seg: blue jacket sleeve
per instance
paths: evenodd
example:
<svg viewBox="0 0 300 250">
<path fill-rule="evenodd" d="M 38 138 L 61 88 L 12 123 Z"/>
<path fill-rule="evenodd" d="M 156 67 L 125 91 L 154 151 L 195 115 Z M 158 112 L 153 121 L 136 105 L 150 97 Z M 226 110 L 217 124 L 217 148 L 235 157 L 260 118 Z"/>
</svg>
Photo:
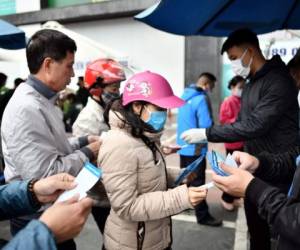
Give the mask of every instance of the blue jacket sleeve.
<svg viewBox="0 0 300 250">
<path fill-rule="evenodd" d="M 28 194 L 27 186 L 29 181 L 17 181 L 9 184 L 0 186 L 0 220 L 10 219 L 11 218 L 29 214 L 36 212 L 38 208 L 34 208 Z"/>
<path fill-rule="evenodd" d="M 29 224 L 14 237 L 9 243 L 4 246 L 3 250 L 19 250 L 23 249 L 38 250 L 42 249 L 45 250 L 53 250 L 57 249 L 56 246 L 53 234 L 51 232 L 45 224 L 44 224 L 40 221 L 36 220 L 32 220 Z"/>
<path fill-rule="evenodd" d="M 203 97 L 199 99 L 199 102 L 193 104 L 196 105 L 193 107 L 197 110 L 196 115 L 197 113 L 198 128 L 208 128 L 212 126 L 212 119 L 208 104 L 206 99 L 204 96 L 200 96 Z"/>
</svg>

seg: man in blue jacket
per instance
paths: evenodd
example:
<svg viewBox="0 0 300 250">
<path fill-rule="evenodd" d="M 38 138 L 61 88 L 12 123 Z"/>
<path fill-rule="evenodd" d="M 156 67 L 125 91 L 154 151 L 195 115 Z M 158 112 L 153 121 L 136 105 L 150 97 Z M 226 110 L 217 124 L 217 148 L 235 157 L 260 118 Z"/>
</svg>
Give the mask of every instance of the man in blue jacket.
<svg viewBox="0 0 300 250">
<path fill-rule="evenodd" d="M 179 136 L 185 131 L 194 128 L 208 128 L 212 126 L 213 122 L 211 103 L 207 93 L 212 91 L 216 81 L 216 77 L 210 73 L 204 72 L 199 77 L 197 83 L 191 85 L 185 89 L 182 98 L 186 101 L 185 105 L 179 108 L 177 122 L 178 125 L 177 130 L 177 144 L 182 146 L 186 144 Z M 183 148 L 178 152 L 180 155 L 180 167 L 184 168 L 197 159 L 201 155 L 205 155 L 207 151 L 207 143 L 200 143 L 196 144 L 191 144 Z M 220 226 L 223 222 L 214 218 L 210 215 L 206 201 L 202 201 L 195 209 L 195 212 L 198 223 L 211 226 Z M 203 160 L 197 174 L 197 178 L 190 184 L 194 186 L 199 186 L 205 183 L 206 160 Z"/>
<path fill-rule="evenodd" d="M 24 249 L 25 245 L 27 249 L 34 250 L 45 249 L 43 250 L 57 249 L 55 242 L 61 242 L 72 238 L 79 234 L 91 210 L 92 201 L 89 197 L 78 201 L 78 197 L 74 197 L 69 200 L 64 202 L 57 202 L 45 211 L 38 220 L 33 220 L 8 243 L 4 246 L 3 250 L 11 250 Z M 33 180 L 29 181 L 15 181 L 10 184 L 0 186 L 0 220 L 8 219 L 23 215 L 35 213 L 43 204 L 55 201 L 59 195 L 65 190 L 71 189 L 75 187 L 72 176 L 66 173 L 62 173 L 37 181 Z"/>
</svg>

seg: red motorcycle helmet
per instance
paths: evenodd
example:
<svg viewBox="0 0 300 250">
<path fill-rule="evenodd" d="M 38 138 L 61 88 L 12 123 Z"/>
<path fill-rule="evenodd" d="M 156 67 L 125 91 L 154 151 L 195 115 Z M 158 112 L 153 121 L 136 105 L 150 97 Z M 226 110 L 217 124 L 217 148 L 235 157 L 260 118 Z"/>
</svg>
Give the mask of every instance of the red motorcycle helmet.
<svg viewBox="0 0 300 250">
<path fill-rule="evenodd" d="M 85 76 L 84 78 L 85 82 L 84 85 L 90 92 L 97 92 L 97 95 L 100 95 L 102 93 L 102 89 L 107 85 L 117 83 L 125 80 L 126 79 L 125 74 L 123 68 L 121 64 L 112 59 L 104 58 L 106 59 L 98 59 L 88 64 L 85 72 Z M 95 91 L 92 88 L 97 86 L 99 88 L 95 88 Z"/>
</svg>

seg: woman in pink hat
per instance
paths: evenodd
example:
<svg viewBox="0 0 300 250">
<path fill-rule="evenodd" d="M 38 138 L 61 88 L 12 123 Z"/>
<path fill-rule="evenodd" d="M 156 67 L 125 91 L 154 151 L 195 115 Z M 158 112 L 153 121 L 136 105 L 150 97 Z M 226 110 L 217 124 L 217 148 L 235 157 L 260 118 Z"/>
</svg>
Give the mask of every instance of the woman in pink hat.
<svg viewBox="0 0 300 250">
<path fill-rule="evenodd" d="M 125 250 L 137 249 L 150 250 L 158 250 L 171 249 L 172 238 L 171 221 L 170 216 L 179 213 L 196 205 L 206 197 L 207 190 L 197 187 L 188 187 L 184 184 L 169 190 L 180 170 L 176 168 L 167 168 L 160 147 L 160 140 L 167 116 L 167 109 L 179 107 L 184 104 L 183 100 L 175 96 L 167 80 L 158 74 L 147 71 L 135 75 L 127 81 L 122 97 L 112 103 L 106 112 L 106 119 L 111 129 L 104 137 L 98 159 L 98 165 L 103 171 L 103 180 L 111 205 L 111 210 L 105 226 L 104 241 L 105 249 L 110 250 L 120 249 Z"/>
</svg>

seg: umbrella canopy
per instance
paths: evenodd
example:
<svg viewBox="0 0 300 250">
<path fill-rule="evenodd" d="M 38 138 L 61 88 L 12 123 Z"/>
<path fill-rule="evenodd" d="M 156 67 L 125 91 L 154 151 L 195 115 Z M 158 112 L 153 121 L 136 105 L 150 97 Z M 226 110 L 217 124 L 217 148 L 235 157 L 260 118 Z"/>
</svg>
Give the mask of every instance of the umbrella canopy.
<svg viewBox="0 0 300 250">
<path fill-rule="evenodd" d="M 294 0 L 229 0 L 162 0 L 134 17 L 136 19 L 145 23 L 155 28 L 171 33 L 182 35 L 203 35 L 220 37 L 227 36 L 234 30 L 241 28 L 248 27 L 258 34 L 262 34 L 281 29 L 300 29 L 300 0 Z"/>
<path fill-rule="evenodd" d="M 26 44 L 25 33 L 21 30 L 15 26 L 5 21 L 1 20 L 0 21 L 0 47 L 6 49 L 20 49 L 25 48 Z"/>
</svg>

